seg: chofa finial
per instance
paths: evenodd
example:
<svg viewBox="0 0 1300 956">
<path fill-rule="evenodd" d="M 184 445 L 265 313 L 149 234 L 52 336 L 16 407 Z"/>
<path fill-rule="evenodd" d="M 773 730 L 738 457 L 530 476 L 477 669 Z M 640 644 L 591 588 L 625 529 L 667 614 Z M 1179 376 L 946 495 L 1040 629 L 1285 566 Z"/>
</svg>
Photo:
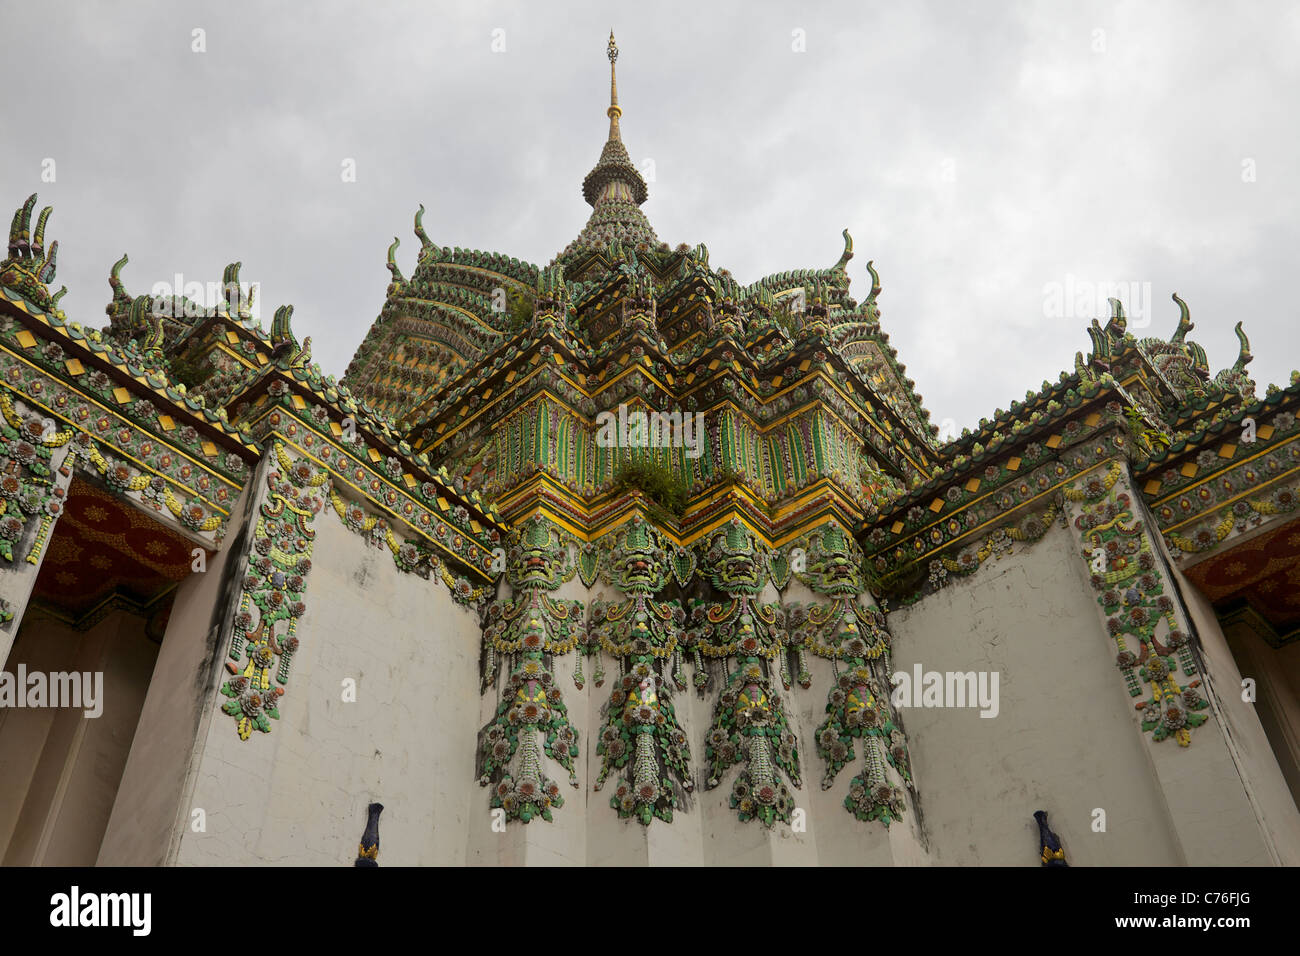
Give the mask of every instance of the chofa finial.
<svg viewBox="0 0 1300 956">
<path fill-rule="evenodd" d="M 1190 320 L 1189 309 L 1185 302 L 1176 293 L 1172 293 L 1172 300 L 1178 305 L 1180 312 L 1179 323 L 1171 340 L 1171 344 L 1180 345 L 1184 343 L 1186 334 L 1194 328 L 1194 323 Z"/>
<path fill-rule="evenodd" d="M 1111 317 L 1105 329 L 1108 334 L 1113 334 L 1118 338 L 1122 338 L 1127 331 L 1127 320 L 1122 303 L 1119 299 L 1111 297 L 1108 301 L 1111 307 Z"/>
<path fill-rule="evenodd" d="M 419 208 L 415 215 L 414 223 L 415 233 L 420 240 L 422 245 L 422 249 L 427 249 L 432 243 L 423 226 L 423 217 L 425 210 L 424 204 L 420 204 Z"/>
<path fill-rule="evenodd" d="M 11 223 L 7 249 L 8 255 L 0 264 L 0 269 L 9 277 L 8 282 L 12 287 L 22 286 L 26 295 L 42 307 L 49 306 L 49 293 L 44 287 L 52 281 L 56 273 L 58 242 L 54 242 L 46 249 L 44 243 L 46 225 L 53 210 L 49 205 L 40 212 L 34 233 L 31 227 L 31 221 L 38 195 L 33 193 L 16 212 Z"/>
<path fill-rule="evenodd" d="M 1238 372 L 1244 371 L 1246 365 L 1250 363 L 1253 359 L 1250 349 L 1249 341 L 1244 331 L 1243 323 L 1239 320 L 1234 327 L 1234 331 L 1239 341 L 1239 355 L 1233 367 L 1233 371 Z"/>
<path fill-rule="evenodd" d="M 844 249 L 838 261 L 832 268 L 835 271 L 845 271 L 848 263 L 853 257 L 853 241 L 848 229 L 846 227 L 842 232 L 844 243 Z"/>
</svg>

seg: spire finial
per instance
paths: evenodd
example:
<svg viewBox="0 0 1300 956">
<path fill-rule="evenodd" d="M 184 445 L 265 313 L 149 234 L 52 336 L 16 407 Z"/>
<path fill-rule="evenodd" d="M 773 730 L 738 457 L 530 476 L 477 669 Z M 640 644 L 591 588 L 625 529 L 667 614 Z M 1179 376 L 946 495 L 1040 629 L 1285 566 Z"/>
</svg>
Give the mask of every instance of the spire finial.
<svg viewBox="0 0 1300 956">
<path fill-rule="evenodd" d="M 619 121 L 622 111 L 618 104 L 617 88 L 615 66 L 619 51 L 615 41 L 613 28 L 611 30 L 607 50 L 607 54 L 611 64 L 611 83 L 610 106 L 607 112 L 610 122 L 609 140 L 614 141 L 621 141 Z"/>
<path fill-rule="evenodd" d="M 601 150 L 599 161 L 582 180 L 582 196 L 593 209 L 592 215 L 579 237 L 556 260 L 568 266 L 580 257 L 592 252 L 606 253 L 613 239 L 619 239 L 626 248 L 654 248 L 660 245 L 651 227 L 637 207 L 647 199 L 646 183 L 629 156 L 620 134 L 620 121 L 615 64 L 619 51 L 611 29 L 607 48 L 611 72 L 610 104 L 607 113 L 609 120 L 609 135 Z"/>
</svg>

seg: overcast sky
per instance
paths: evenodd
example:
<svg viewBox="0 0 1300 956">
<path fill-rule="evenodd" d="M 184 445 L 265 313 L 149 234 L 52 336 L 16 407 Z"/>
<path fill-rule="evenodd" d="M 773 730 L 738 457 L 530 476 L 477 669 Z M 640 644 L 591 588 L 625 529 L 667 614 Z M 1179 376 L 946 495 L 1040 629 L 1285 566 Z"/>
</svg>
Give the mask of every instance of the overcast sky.
<svg viewBox="0 0 1300 956">
<path fill-rule="evenodd" d="M 0 2 L 7 57 L 0 143 L 0 200 L 12 210 L 33 190 L 56 207 L 47 238 L 60 240 L 59 277 L 69 318 L 102 326 L 111 264 L 127 251 L 126 289 L 138 295 L 181 272 L 187 281 L 219 282 L 226 262 L 243 261 L 243 280 L 261 282 L 264 325 L 277 304 L 295 304 L 294 325 L 326 372 L 341 375 L 383 304 L 386 247 L 399 235 L 398 261 L 409 276 L 418 246 L 410 221 L 422 201 L 427 232 L 439 244 L 500 251 L 544 266 L 579 232 L 589 213 L 579 187 L 606 139 L 608 29 L 617 30 L 623 141 L 650 181 L 645 212 L 663 242 L 707 243 L 712 261 L 746 283 L 776 271 L 833 265 L 845 226 L 854 236 L 853 295 L 866 296 L 868 258 L 882 275 L 881 319 L 936 423 L 967 427 L 1071 367 L 1090 318 L 1106 314 L 1106 286 L 1122 286 L 1136 335 L 1170 335 L 1178 318 L 1171 291 L 1186 299 L 1214 372 L 1235 360 L 1234 322 L 1245 320 L 1257 383 L 1286 383 L 1300 359 L 1293 283 L 1300 249 L 1300 55 L 1300 7 L 1295 3 L 700 3 L 338 3 Z M 355 160 L 356 182 L 343 182 L 343 162 Z"/>
</svg>

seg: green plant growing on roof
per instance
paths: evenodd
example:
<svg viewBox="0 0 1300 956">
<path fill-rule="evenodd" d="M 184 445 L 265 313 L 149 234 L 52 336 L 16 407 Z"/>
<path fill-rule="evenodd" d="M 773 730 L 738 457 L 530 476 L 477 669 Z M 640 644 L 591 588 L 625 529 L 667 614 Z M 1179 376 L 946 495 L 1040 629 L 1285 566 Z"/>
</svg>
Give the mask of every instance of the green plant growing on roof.
<svg viewBox="0 0 1300 956">
<path fill-rule="evenodd" d="M 508 319 L 508 328 L 511 333 L 517 332 L 525 327 L 533 317 L 535 305 L 534 300 L 517 290 L 511 290 L 508 295 L 507 315 Z"/>
<path fill-rule="evenodd" d="M 623 462 L 616 471 L 613 482 L 614 491 L 640 490 L 661 513 L 677 521 L 685 512 L 689 499 L 689 485 L 670 468 L 646 458 L 638 458 Z"/>
<path fill-rule="evenodd" d="M 1135 406 L 1128 406 L 1125 411 L 1128 433 L 1134 444 L 1148 452 L 1153 452 L 1158 448 L 1168 447 L 1170 443 L 1169 437 L 1161 430 L 1147 427 L 1142 410 Z"/>
<path fill-rule="evenodd" d="M 216 368 L 204 357 L 192 362 L 177 355 L 169 361 L 171 378 L 174 383 L 185 385 L 187 392 L 202 384 L 215 373 Z"/>
</svg>

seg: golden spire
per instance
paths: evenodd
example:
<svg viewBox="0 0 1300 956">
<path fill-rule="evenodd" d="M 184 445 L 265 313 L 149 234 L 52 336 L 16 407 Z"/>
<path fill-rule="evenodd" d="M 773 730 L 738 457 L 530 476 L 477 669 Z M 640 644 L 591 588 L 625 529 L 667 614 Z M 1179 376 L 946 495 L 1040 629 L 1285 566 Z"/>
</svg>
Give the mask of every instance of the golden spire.
<svg viewBox="0 0 1300 956">
<path fill-rule="evenodd" d="M 615 40 L 614 33 L 611 28 L 607 51 L 611 66 L 611 92 L 610 96 L 611 102 L 607 114 L 610 120 L 609 140 L 614 141 L 621 141 L 619 121 L 622 111 L 618 104 L 615 64 L 619 53 Z"/>
</svg>

